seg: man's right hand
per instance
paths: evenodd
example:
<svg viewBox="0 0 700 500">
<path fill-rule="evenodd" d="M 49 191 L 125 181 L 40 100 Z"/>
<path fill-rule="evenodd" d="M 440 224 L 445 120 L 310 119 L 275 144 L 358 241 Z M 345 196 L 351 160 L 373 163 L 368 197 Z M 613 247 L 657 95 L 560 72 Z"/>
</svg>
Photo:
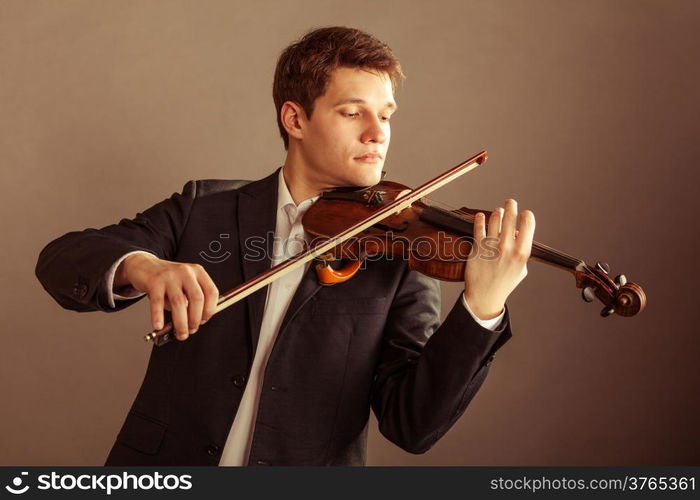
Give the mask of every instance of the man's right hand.
<svg viewBox="0 0 700 500">
<path fill-rule="evenodd" d="M 149 294 L 153 330 L 160 330 L 164 325 L 164 309 L 171 311 L 172 321 L 178 340 L 186 340 L 191 333 L 195 333 L 201 324 L 205 323 L 215 312 L 220 292 L 202 265 L 173 262 L 160 259 L 154 255 L 142 254 L 135 254 L 129 256 L 120 263 L 115 275 L 114 288 L 128 284 L 137 290 Z"/>
</svg>

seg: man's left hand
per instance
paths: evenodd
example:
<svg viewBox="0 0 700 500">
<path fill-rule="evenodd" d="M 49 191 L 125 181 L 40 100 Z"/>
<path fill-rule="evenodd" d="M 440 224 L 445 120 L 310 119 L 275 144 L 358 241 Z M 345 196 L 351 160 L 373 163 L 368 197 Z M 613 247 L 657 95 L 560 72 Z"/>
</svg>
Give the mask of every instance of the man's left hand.
<svg viewBox="0 0 700 500">
<path fill-rule="evenodd" d="M 481 212 L 476 215 L 474 225 L 474 249 L 467 263 L 465 271 L 465 297 L 470 308 L 477 317 L 484 320 L 497 317 L 503 310 L 506 299 L 527 274 L 527 262 L 530 256 L 535 228 L 535 217 L 532 211 L 524 210 L 519 215 L 519 229 L 515 228 L 518 218 L 517 202 L 511 198 L 505 201 L 505 209 L 499 206 L 491 213 L 487 226 L 485 215 Z"/>
</svg>

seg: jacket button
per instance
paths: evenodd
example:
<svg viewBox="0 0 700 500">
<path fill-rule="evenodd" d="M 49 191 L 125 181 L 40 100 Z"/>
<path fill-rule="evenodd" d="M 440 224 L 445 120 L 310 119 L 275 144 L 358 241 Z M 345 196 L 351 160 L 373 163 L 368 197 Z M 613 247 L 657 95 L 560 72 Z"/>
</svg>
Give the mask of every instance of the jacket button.
<svg viewBox="0 0 700 500">
<path fill-rule="evenodd" d="M 73 294 L 77 297 L 81 299 L 85 297 L 87 295 L 88 289 L 87 285 L 83 284 L 75 283 L 74 286 L 73 290 Z"/>
<path fill-rule="evenodd" d="M 220 448 L 219 446 L 215 445 L 209 445 L 206 449 L 207 454 L 211 456 L 215 456 L 219 454 Z"/>
<path fill-rule="evenodd" d="M 232 381 L 233 385 L 239 388 L 241 388 L 245 386 L 246 380 L 246 376 L 240 374 L 233 377 L 232 376 Z"/>
<path fill-rule="evenodd" d="M 492 354 L 488 359 L 485 365 L 488 366 L 493 362 L 495 355 L 496 354 Z"/>
</svg>

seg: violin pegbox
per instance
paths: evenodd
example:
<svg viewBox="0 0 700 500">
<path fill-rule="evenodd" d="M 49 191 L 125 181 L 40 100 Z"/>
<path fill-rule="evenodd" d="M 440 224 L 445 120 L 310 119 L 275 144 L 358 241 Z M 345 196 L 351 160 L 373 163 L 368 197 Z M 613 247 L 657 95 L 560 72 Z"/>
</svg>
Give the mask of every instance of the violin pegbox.
<svg viewBox="0 0 700 500">
<path fill-rule="evenodd" d="M 604 306 L 600 313 L 603 318 L 615 314 L 625 317 L 633 316 L 642 311 L 646 305 L 646 296 L 642 288 L 634 282 L 628 282 L 625 274 L 618 274 L 614 279 L 610 279 L 610 266 L 604 262 L 597 262 L 595 266 L 591 267 L 582 262 L 574 272 L 576 279 L 576 286 L 582 289 L 582 297 L 584 301 L 591 302 L 596 298 L 602 302 Z"/>
</svg>

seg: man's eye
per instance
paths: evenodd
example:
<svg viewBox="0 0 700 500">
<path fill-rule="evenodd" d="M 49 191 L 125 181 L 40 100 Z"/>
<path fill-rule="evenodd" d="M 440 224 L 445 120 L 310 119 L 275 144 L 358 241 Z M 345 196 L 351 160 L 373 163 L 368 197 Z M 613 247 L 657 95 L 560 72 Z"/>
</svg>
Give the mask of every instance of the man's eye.
<svg viewBox="0 0 700 500">
<path fill-rule="evenodd" d="M 340 113 L 344 116 L 348 117 L 352 117 L 359 116 L 359 113 Z"/>
</svg>

